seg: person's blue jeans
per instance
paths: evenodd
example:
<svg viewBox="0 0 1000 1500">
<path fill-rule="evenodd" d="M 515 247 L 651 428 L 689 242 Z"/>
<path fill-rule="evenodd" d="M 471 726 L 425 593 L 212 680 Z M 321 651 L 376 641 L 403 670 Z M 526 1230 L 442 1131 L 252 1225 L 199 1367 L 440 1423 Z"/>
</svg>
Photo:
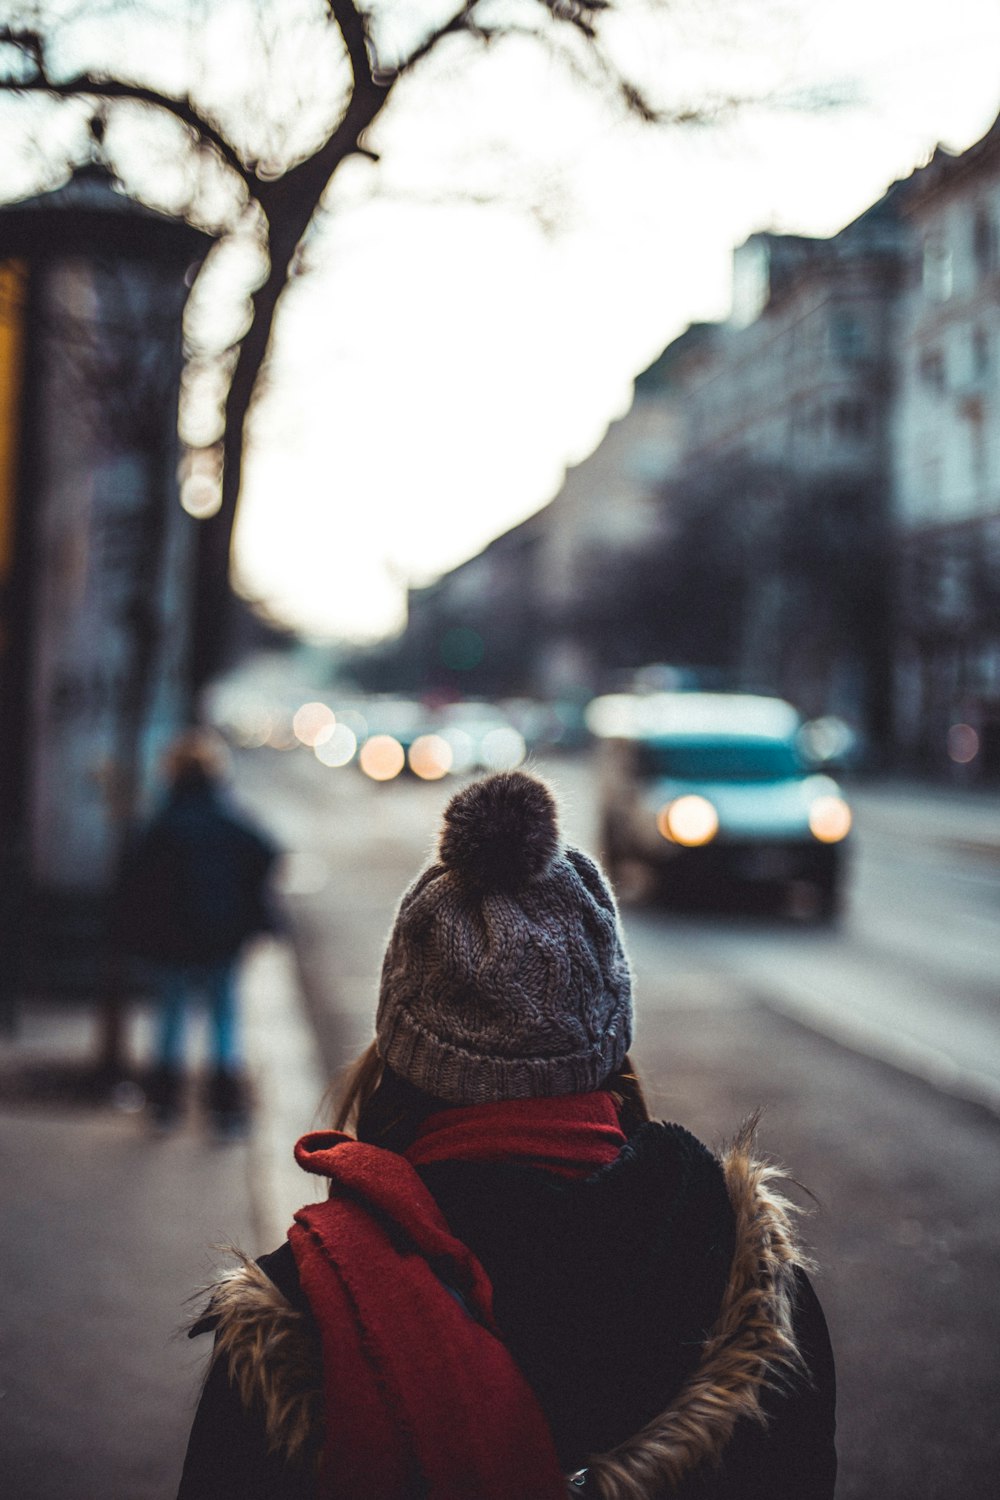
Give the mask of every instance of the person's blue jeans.
<svg viewBox="0 0 1000 1500">
<path fill-rule="evenodd" d="M 213 1059 L 216 1069 L 228 1072 L 236 1072 L 242 1061 L 239 1034 L 235 960 L 213 964 L 162 964 L 158 974 L 159 1006 L 157 1037 L 157 1062 L 163 1069 L 178 1070 L 183 1066 L 187 1007 L 192 994 L 201 994 L 207 1003 Z"/>
</svg>

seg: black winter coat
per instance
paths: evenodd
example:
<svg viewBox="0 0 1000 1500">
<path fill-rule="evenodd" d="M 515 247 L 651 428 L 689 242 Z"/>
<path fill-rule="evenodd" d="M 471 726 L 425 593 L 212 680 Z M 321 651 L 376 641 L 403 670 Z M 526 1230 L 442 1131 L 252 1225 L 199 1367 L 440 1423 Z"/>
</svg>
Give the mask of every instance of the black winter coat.
<svg viewBox="0 0 1000 1500">
<path fill-rule="evenodd" d="M 228 807 L 218 790 L 206 780 L 174 790 L 152 822 L 139 834 L 126 857 L 112 916 L 112 941 L 116 950 L 138 958 L 168 963 L 213 964 L 231 961 L 251 935 L 274 928 L 267 881 L 277 850 L 266 837 Z"/>
<path fill-rule="evenodd" d="M 602 1467 L 627 1476 L 618 1494 L 642 1500 L 831 1500 L 836 1478 L 834 1363 L 824 1317 L 793 1241 L 787 1205 L 774 1190 L 772 1170 L 753 1160 L 746 1137 L 720 1160 L 680 1126 L 649 1123 L 632 1137 L 615 1162 L 583 1181 L 570 1181 L 522 1164 L 443 1163 L 419 1169 L 454 1233 L 474 1250 L 492 1280 L 496 1321 L 545 1412 L 566 1474 L 588 1467 L 587 1481 L 569 1494 L 602 1496 Z M 288 1244 L 219 1284 L 211 1313 L 192 1331 L 217 1326 L 216 1354 L 194 1422 L 178 1500 L 313 1500 L 320 1403 L 287 1401 L 306 1380 L 322 1386 L 316 1332 Z M 289 1359 L 288 1381 L 275 1366 Z"/>
</svg>

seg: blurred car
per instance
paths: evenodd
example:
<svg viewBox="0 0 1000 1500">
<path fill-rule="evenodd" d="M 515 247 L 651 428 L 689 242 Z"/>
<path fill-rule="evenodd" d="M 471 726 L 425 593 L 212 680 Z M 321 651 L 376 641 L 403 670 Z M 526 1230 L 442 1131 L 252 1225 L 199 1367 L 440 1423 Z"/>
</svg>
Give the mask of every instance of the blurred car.
<svg viewBox="0 0 1000 1500">
<path fill-rule="evenodd" d="M 600 745 L 599 817 L 602 854 L 612 880 L 627 862 L 639 863 L 658 873 L 667 892 L 720 894 L 728 887 L 753 885 L 812 891 L 815 916 L 830 919 L 839 912 L 844 874 L 844 849 L 851 825 L 851 811 L 836 781 L 811 770 L 802 756 L 799 713 L 783 700 L 749 695 L 693 692 L 611 696 L 594 700 L 587 709 L 588 726 Z"/>
</svg>

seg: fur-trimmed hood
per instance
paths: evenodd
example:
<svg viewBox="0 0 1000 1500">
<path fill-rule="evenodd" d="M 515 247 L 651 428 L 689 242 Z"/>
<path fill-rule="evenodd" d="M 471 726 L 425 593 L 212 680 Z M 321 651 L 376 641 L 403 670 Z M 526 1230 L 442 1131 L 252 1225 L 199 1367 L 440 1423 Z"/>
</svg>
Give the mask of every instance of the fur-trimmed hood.
<svg viewBox="0 0 1000 1500">
<path fill-rule="evenodd" d="M 625 1441 L 588 1459 L 586 1468 L 567 1478 L 567 1494 L 596 1496 L 603 1500 L 647 1500 L 677 1490 L 696 1469 L 719 1462 L 740 1420 L 765 1423 L 765 1393 L 800 1373 L 802 1360 L 795 1336 L 794 1307 L 797 1280 L 808 1263 L 797 1243 L 794 1225 L 795 1209 L 777 1188 L 782 1172 L 754 1156 L 752 1121 L 718 1157 L 735 1223 L 735 1248 L 718 1312 L 696 1363 L 666 1408 Z M 269 1446 L 294 1461 L 321 1449 L 322 1372 L 317 1333 L 307 1308 L 290 1301 L 261 1267 L 241 1256 L 238 1265 L 211 1288 L 211 1323 L 216 1329 L 215 1359 L 225 1360 L 244 1405 L 262 1411 Z"/>
</svg>

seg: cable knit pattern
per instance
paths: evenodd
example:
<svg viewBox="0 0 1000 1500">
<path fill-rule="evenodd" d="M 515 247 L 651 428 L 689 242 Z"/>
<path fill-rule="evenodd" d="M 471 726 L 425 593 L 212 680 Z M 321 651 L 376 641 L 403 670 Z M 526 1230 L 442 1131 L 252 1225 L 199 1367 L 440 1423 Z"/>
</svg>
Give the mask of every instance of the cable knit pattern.
<svg viewBox="0 0 1000 1500">
<path fill-rule="evenodd" d="M 401 901 L 383 963 L 375 1033 L 385 1062 L 410 1082 L 449 1103 L 464 1104 L 594 1090 L 620 1065 L 632 1040 L 632 982 L 613 897 L 597 865 L 579 850 L 560 847 L 551 793 L 534 777 L 516 771 L 487 778 L 458 792 L 446 811 L 440 858 L 422 873 Z M 497 882 L 489 881 L 487 856 L 494 827 L 501 874 Z M 514 831 L 519 829 L 525 852 L 519 862 Z"/>
</svg>

